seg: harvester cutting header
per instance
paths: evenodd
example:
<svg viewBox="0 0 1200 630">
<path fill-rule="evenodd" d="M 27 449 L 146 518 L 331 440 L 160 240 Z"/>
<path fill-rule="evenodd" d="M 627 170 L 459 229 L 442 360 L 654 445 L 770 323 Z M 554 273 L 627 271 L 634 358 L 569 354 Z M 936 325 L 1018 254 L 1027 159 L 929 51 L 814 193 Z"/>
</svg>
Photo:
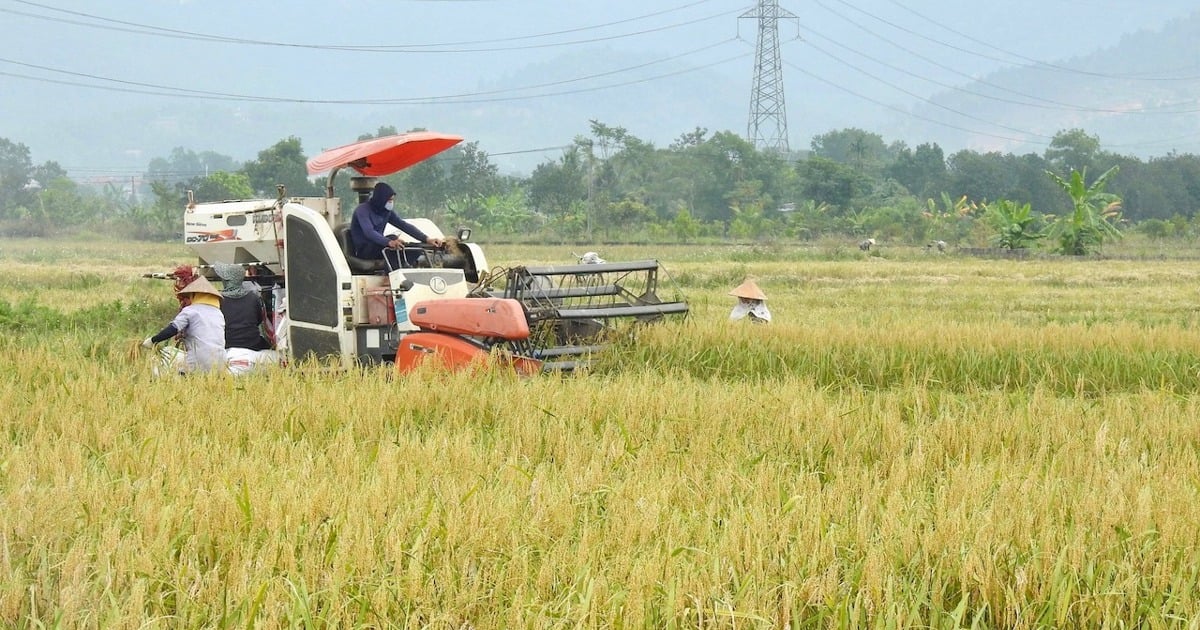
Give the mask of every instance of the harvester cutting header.
<svg viewBox="0 0 1200 630">
<path fill-rule="evenodd" d="M 198 256 L 197 272 L 214 280 L 216 263 L 243 265 L 268 307 L 279 351 L 292 360 L 314 357 L 348 367 L 392 362 L 405 371 L 433 358 L 452 368 L 495 359 L 507 362 L 522 373 L 577 368 L 628 325 L 687 314 L 688 304 L 676 294 L 665 300 L 659 296 L 661 268 L 656 260 L 491 269 L 480 245 L 469 242 L 470 230 L 462 229 L 448 237 L 429 219 L 413 218 L 406 221 L 436 246 L 417 242 L 413 237 L 389 225 L 386 238 L 402 241 L 403 250 L 381 262 L 355 257 L 350 226 L 334 190 L 336 176 L 347 167 L 358 173 L 350 178 L 350 186 L 364 202 L 380 178 L 418 163 L 463 141 L 460 136 L 428 132 L 413 132 L 358 142 L 323 152 L 306 162 L 310 176 L 330 171 L 325 197 L 289 197 L 281 186 L 277 198 L 187 204 L 184 221 L 184 243 Z M 147 274 L 172 278 L 175 274 Z"/>
</svg>

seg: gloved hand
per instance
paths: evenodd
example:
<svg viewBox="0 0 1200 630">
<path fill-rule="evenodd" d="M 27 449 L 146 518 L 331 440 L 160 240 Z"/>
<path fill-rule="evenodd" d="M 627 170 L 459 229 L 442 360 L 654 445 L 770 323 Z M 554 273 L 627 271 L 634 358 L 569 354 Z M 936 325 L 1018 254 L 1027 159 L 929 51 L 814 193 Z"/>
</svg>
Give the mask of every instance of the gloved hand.
<svg viewBox="0 0 1200 630">
<path fill-rule="evenodd" d="M 154 343 L 151 337 L 148 337 L 142 341 L 141 345 L 145 348 L 153 348 L 155 344 Z"/>
</svg>

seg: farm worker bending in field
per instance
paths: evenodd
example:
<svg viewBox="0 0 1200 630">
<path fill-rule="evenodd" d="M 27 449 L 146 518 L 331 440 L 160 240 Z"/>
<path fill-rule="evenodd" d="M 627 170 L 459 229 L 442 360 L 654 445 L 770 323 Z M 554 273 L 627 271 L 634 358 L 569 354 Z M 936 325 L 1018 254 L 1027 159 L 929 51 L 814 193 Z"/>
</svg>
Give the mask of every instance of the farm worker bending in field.
<svg viewBox="0 0 1200 630">
<path fill-rule="evenodd" d="M 385 256 L 384 248 L 402 249 L 403 243 L 397 236 L 384 234 L 387 225 L 391 224 L 420 242 L 440 247 L 444 244 L 441 238 L 430 238 L 415 226 L 402 219 L 393 211 L 395 192 L 386 182 L 378 182 L 367 200 L 357 206 L 352 215 L 350 234 L 351 243 L 356 257 L 368 260 L 383 260 Z"/>
<path fill-rule="evenodd" d="M 221 293 L 220 307 L 225 319 L 225 348 L 243 348 L 256 351 L 271 349 L 271 344 L 262 333 L 262 328 L 265 321 L 265 307 L 259 294 L 248 290 L 246 284 L 254 285 L 245 281 L 245 268 L 241 265 L 217 262 L 213 267 L 223 286 Z"/>
<path fill-rule="evenodd" d="M 177 313 L 174 319 L 158 333 L 142 342 L 143 347 L 150 348 L 177 335 L 182 336 L 186 354 L 186 362 L 182 372 L 225 370 L 225 320 L 220 308 L 220 294 L 205 277 L 200 276 L 178 292 L 191 302 Z"/>
<path fill-rule="evenodd" d="M 738 301 L 730 315 L 730 320 L 739 320 L 748 316 L 753 323 L 768 323 L 771 319 L 771 315 L 765 303 L 767 298 L 760 288 L 751 279 L 746 279 L 743 283 L 731 291 L 729 295 L 737 297 Z"/>
</svg>

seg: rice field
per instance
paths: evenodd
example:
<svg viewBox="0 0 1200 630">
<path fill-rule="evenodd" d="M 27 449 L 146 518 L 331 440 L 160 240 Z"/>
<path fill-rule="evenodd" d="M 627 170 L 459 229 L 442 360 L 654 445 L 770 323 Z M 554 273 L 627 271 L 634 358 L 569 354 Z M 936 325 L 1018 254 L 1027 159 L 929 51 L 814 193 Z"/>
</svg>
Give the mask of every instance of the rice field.
<svg viewBox="0 0 1200 630">
<path fill-rule="evenodd" d="M 152 378 L 145 356 L 128 356 L 130 344 L 161 328 L 176 309 L 169 283 L 138 277 L 190 260 L 182 246 L 121 243 L 80 250 L 63 242 L 0 241 L 0 628 L 563 628 L 1200 628 L 1200 329 L 1195 306 L 1200 266 L 1188 260 L 987 260 L 898 249 L 865 255 L 841 245 L 609 247 L 599 251 L 608 261 L 658 257 L 693 307 L 683 323 L 649 328 L 617 346 L 589 374 L 519 378 L 503 372 L 464 374 L 427 370 L 400 378 L 384 368 L 339 373 L 308 364 L 250 377 Z M 768 326 L 728 321 L 731 289 L 749 275 L 765 290 L 774 319 Z M 488 247 L 492 264 L 572 262 L 571 247 Z"/>
</svg>

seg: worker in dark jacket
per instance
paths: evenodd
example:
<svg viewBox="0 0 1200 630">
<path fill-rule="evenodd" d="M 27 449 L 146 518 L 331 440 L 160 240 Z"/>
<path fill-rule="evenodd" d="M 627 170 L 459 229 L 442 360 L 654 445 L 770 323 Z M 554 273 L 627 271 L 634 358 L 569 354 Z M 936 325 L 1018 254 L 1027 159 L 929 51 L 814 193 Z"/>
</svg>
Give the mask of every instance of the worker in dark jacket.
<svg viewBox="0 0 1200 630">
<path fill-rule="evenodd" d="M 221 263 L 214 263 L 214 270 L 223 283 L 220 308 L 225 318 L 225 348 L 242 348 L 258 351 L 271 349 L 272 345 L 262 333 L 265 321 L 265 308 L 259 293 L 249 290 L 248 284 L 257 288 L 253 283 L 247 283 L 244 265 Z"/>
<path fill-rule="evenodd" d="M 384 260 L 384 248 L 401 249 L 404 245 L 397 235 L 384 235 L 387 224 L 395 226 L 419 242 L 439 247 L 443 246 L 443 240 L 439 238 L 430 238 L 415 226 L 400 218 L 393 210 L 395 193 L 391 186 L 384 182 L 378 182 L 367 200 L 357 206 L 353 213 L 351 221 L 350 237 L 355 257 L 370 260 Z"/>
</svg>

